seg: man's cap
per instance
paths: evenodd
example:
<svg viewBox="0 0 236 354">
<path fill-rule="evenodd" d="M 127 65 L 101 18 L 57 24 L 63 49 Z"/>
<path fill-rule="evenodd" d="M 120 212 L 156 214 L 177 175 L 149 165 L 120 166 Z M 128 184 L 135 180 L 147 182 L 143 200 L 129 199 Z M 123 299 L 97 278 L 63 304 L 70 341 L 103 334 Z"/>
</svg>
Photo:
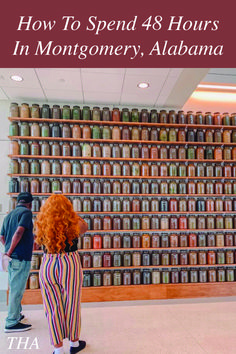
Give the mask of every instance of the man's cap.
<svg viewBox="0 0 236 354">
<path fill-rule="evenodd" d="M 33 197 L 31 193 L 27 192 L 21 192 L 23 193 L 19 193 L 19 195 L 17 196 L 17 200 L 18 204 L 19 202 L 24 203 L 31 203 L 33 201 Z"/>
</svg>

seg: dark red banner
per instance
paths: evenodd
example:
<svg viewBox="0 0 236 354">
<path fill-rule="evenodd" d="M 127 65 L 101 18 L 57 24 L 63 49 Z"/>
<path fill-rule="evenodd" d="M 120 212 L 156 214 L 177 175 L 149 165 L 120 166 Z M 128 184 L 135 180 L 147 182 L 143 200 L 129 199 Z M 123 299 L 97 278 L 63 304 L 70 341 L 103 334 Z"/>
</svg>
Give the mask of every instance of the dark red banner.
<svg viewBox="0 0 236 354">
<path fill-rule="evenodd" d="M 112 1 L 84 1 L 64 2 L 63 6 L 56 2 L 44 1 L 37 2 L 30 1 L 3 4 L 5 11 L 1 13 L 0 27 L 1 31 L 1 46 L 0 67 L 235 67 L 236 48 L 234 37 L 234 23 L 235 19 L 233 1 L 219 4 L 200 0 L 194 2 L 190 1 L 147 1 L 139 2 L 119 0 L 118 2 Z"/>
</svg>

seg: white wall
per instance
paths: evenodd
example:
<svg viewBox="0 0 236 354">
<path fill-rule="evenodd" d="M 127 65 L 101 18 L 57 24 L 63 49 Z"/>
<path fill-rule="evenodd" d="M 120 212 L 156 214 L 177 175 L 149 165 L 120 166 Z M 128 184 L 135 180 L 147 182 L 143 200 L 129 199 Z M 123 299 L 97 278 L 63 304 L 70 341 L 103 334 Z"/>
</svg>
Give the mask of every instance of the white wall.
<svg viewBox="0 0 236 354">
<path fill-rule="evenodd" d="M 9 127 L 9 119 L 8 121 L 10 102 L 8 101 L 0 101 L 0 226 L 2 226 L 2 222 L 5 215 L 8 210 L 9 201 L 9 197 L 7 196 L 9 179 L 7 175 L 9 166 L 10 159 L 8 157 L 8 153 L 9 153 L 8 149 L 9 145 L 8 137 Z M 7 273 L 0 272 L 0 290 L 7 290 Z M 1 244 L 0 250 L 3 250 L 3 246 Z"/>
</svg>

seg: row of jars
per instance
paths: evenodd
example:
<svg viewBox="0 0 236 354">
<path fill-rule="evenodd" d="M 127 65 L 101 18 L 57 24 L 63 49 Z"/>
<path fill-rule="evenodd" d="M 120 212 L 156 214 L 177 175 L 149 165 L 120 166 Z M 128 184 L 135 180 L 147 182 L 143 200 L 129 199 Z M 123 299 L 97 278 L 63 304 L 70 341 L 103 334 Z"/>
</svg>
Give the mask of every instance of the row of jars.
<svg viewBox="0 0 236 354">
<path fill-rule="evenodd" d="M 178 216 L 174 215 L 170 216 L 157 216 L 153 215 L 152 217 L 146 215 L 144 216 L 122 216 L 124 217 L 116 216 L 105 216 L 103 217 L 97 216 L 89 218 L 84 218 L 88 225 L 89 230 L 158 230 L 158 229 L 163 230 L 169 229 L 174 230 L 174 229 L 179 230 L 188 229 L 192 230 L 196 229 L 200 230 L 211 229 L 236 229 L 236 218 L 231 215 L 224 216 L 222 215 L 213 216 L 215 215 L 201 216 L 194 215 L 188 216 Z"/>
<path fill-rule="evenodd" d="M 157 251 L 147 252 L 149 251 L 137 252 L 138 251 L 131 252 L 127 251 L 123 253 L 116 252 L 108 253 L 110 252 L 100 253 L 85 253 L 81 254 L 82 263 L 82 267 L 85 268 L 129 267 L 134 266 L 134 267 L 145 266 L 156 266 L 160 265 L 164 266 L 193 265 L 191 266 L 200 265 L 212 265 L 235 264 L 235 251 L 231 250 L 221 251 L 217 251 L 211 250 L 207 251 L 203 250 L 199 251 L 192 250 L 190 251 L 168 251 L 170 252 L 163 251 L 159 252 Z"/>
<path fill-rule="evenodd" d="M 83 249 L 105 249 L 134 248 L 158 248 L 197 247 L 229 247 L 236 246 L 236 235 L 229 233 L 226 234 L 222 233 L 197 234 L 191 233 L 189 235 L 183 234 L 161 234 L 163 235 L 155 234 L 150 235 L 150 234 L 145 233 L 141 235 L 137 234 L 132 235 L 126 234 L 123 235 L 119 234 L 112 235 L 108 234 L 101 235 L 97 234 L 93 236 L 85 234 L 81 239 L 79 238 L 78 248 Z"/>
<path fill-rule="evenodd" d="M 223 131 L 223 132 L 219 129 L 214 130 L 210 129 L 205 129 L 207 130 L 200 129 L 168 128 L 163 127 L 161 128 L 154 127 L 150 128 L 146 127 L 138 128 L 140 127 L 130 127 L 126 126 L 122 127 L 116 126 L 112 127 L 106 126 L 102 127 L 94 125 L 94 126 L 85 125 L 81 126 L 77 124 L 72 125 L 66 124 L 60 125 L 56 123 L 52 125 L 46 123 L 40 124 L 35 122 L 31 124 L 24 122 L 19 124 L 16 122 L 11 122 L 9 128 L 9 136 L 35 137 L 72 138 L 77 139 L 81 138 L 86 139 L 101 139 L 124 140 L 160 141 L 178 142 L 206 142 L 210 143 L 212 142 L 225 143 L 236 142 L 236 131 L 228 129 Z"/>
<path fill-rule="evenodd" d="M 70 105 L 65 105 L 61 106 L 56 104 L 51 107 L 47 104 L 43 104 L 41 108 L 38 104 L 34 104 L 30 107 L 28 103 L 22 103 L 19 107 L 18 103 L 13 102 L 10 106 L 10 117 L 33 118 L 73 119 L 75 120 L 114 121 L 136 122 L 167 123 L 191 124 L 226 125 L 236 125 L 236 113 L 229 114 L 227 111 L 221 114 L 218 112 L 213 113 L 209 112 L 204 113 L 201 111 L 194 112 L 190 111 L 185 112 L 181 110 L 177 112 L 174 110 L 160 110 L 160 113 L 155 109 L 150 110 L 134 108 L 130 110 L 127 108 L 120 109 L 116 107 L 109 109 L 109 107 L 105 107 L 101 108 L 97 106 L 92 107 L 86 106 L 81 107 L 77 105 L 70 107 Z"/>
<path fill-rule="evenodd" d="M 159 146 L 161 147 L 144 145 L 140 148 L 138 145 L 130 146 L 127 144 L 120 146 L 117 144 L 111 146 L 107 144 L 102 145 L 96 144 L 87 144 L 71 143 L 65 142 L 61 144 L 56 142 L 51 143 L 45 142 L 40 143 L 35 141 L 30 143 L 24 141 L 18 142 L 11 140 L 9 150 L 10 155 L 55 156 L 91 157 L 116 158 L 167 159 L 193 159 L 202 160 L 206 159 L 225 160 L 236 160 L 236 147 L 233 148 L 229 147 L 213 147 L 209 146 L 205 147 L 200 146 L 198 147 L 190 146 L 186 147 L 164 146 Z"/>
<path fill-rule="evenodd" d="M 190 199 L 182 199 L 178 200 L 173 198 L 168 200 L 164 198 L 160 199 L 139 199 L 135 198 L 131 200 L 127 198 L 119 199 L 115 198 L 112 200 L 108 198 L 101 199 L 95 198 L 94 199 L 88 198 L 83 198 L 74 198 L 71 200 L 73 207 L 76 212 L 118 212 L 128 212 L 126 213 L 135 212 L 135 213 L 142 212 L 173 212 L 171 213 L 180 212 L 229 212 L 236 211 L 236 199 L 221 199 L 219 198 L 206 200 L 202 199 L 198 200 L 189 198 Z M 32 211 L 39 212 L 41 205 L 45 204 L 46 198 L 34 197 L 32 205 Z M 66 181 L 62 181 L 62 193 L 71 193 L 63 184 Z M 16 204 L 16 198 L 12 198 L 11 205 L 12 205 L 11 210 L 15 208 Z M 39 193 L 35 189 L 33 189 L 33 193 Z"/>
<path fill-rule="evenodd" d="M 51 160 L 33 160 L 29 163 L 28 160 L 21 160 L 20 163 L 16 160 L 11 160 L 9 169 L 10 173 L 31 174 L 39 174 L 46 175 L 50 174 L 55 175 L 62 175 L 103 176 L 132 176 L 136 177 L 140 176 L 145 177 L 149 176 L 152 177 L 230 177 L 236 177 L 236 165 L 230 166 L 232 165 L 208 165 L 188 163 L 158 163 L 114 162 L 95 162 L 72 160 L 73 161 L 66 160 L 62 161 L 58 160 L 49 161 Z"/>
<path fill-rule="evenodd" d="M 205 269 L 201 268 L 185 269 L 167 269 L 165 270 L 150 269 L 140 270 L 126 270 L 122 271 L 118 270 L 114 271 L 84 271 L 83 283 L 83 287 L 100 286 L 109 286 L 132 285 L 166 284 L 173 283 L 173 284 L 180 283 L 191 283 L 222 282 L 231 282 L 236 280 L 235 268 L 229 268 L 225 269 L 221 268 L 213 269 L 215 268 Z"/>
<path fill-rule="evenodd" d="M 49 193 L 57 191 L 63 191 L 63 193 L 70 193 L 75 194 L 79 193 L 88 194 L 131 194 L 152 194 L 200 194 L 218 194 L 236 194 L 236 182 L 206 181 L 200 181 L 196 182 L 192 181 L 186 182 L 178 181 L 159 181 L 155 182 L 145 181 L 142 182 L 136 181 L 131 182 L 126 180 L 117 181 L 117 180 L 112 181 L 86 180 L 81 181 L 76 179 L 72 181 L 69 179 L 62 180 L 52 179 L 53 180 L 45 179 L 41 180 L 37 179 L 30 179 L 22 178 L 19 180 L 13 177 L 9 182 L 9 192 L 12 193 L 24 192 L 39 193 Z M 179 211 L 186 211 L 188 207 L 181 209 L 179 206 Z M 75 199 L 75 206 L 76 204 L 79 199 Z M 80 206 L 75 209 L 79 211 Z"/>
</svg>

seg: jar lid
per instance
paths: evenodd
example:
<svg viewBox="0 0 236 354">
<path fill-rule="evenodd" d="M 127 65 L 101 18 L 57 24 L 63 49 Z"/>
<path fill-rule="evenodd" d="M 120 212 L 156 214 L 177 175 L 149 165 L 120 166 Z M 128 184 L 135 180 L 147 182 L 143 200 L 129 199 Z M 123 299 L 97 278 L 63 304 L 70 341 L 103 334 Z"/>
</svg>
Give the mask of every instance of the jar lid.
<svg viewBox="0 0 236 354">
<path fill-rule="evenodd" d="M 22 103 L 22 105 L 30 106 L 29 105 L 28 103 Z"/>
<path fill-rule="evenodd" d="M 100 107 L 96 106 L 94 106 L 93 109 L 100 109 Z"/>
<path fill-rule="evenodd" d="M 122 108 L 122 111 L 129 111 L 129 109 L 127 108 Z"/>
<path fill-rule="evenodd" d="M 39 104 L 34 103 L 33 105 L 32 103 L 32 107 L 39 107 Z"/>
<path fill-rule="evenodd" d="M 152 109 L 151 112 L 155 112 L 156 114 L 157 110 L 156 109 Z"/>
<path fill-rule="evenodd" d="M 43 104 L 42 107 L 49 108 L 49 104 Z"/>
<path fill-rule="evenodd" d="M 52 108 L 60 108 L 60 106 L 56 104 L 52 106 L 54 107 Z"/>
<path fill-rule="evenodd" d="M 81 107 L 77 105 L 74 105 L 73 108 L 75 108 L 79 109 Z"/>
<path fill-rule="evenodd" d="M 68 105 L 63 105 L 63 108 L 70 108 L 70 106 Z"/>
<path fill-rule="evenodd" d="M 109 107 L 103 107 L 103 110 L 109 110 Z"/>
<path fill-rule="evenodd" d="M 18 107 L 18 103 L 14 102 L 12 102 L 11 105 L 17 105 Z"/>
<path fill-rule="evenodd" d="M 90 107 L 88 106 L 83 106 L 83 109 L 90 109 Z"/>
</svg>

